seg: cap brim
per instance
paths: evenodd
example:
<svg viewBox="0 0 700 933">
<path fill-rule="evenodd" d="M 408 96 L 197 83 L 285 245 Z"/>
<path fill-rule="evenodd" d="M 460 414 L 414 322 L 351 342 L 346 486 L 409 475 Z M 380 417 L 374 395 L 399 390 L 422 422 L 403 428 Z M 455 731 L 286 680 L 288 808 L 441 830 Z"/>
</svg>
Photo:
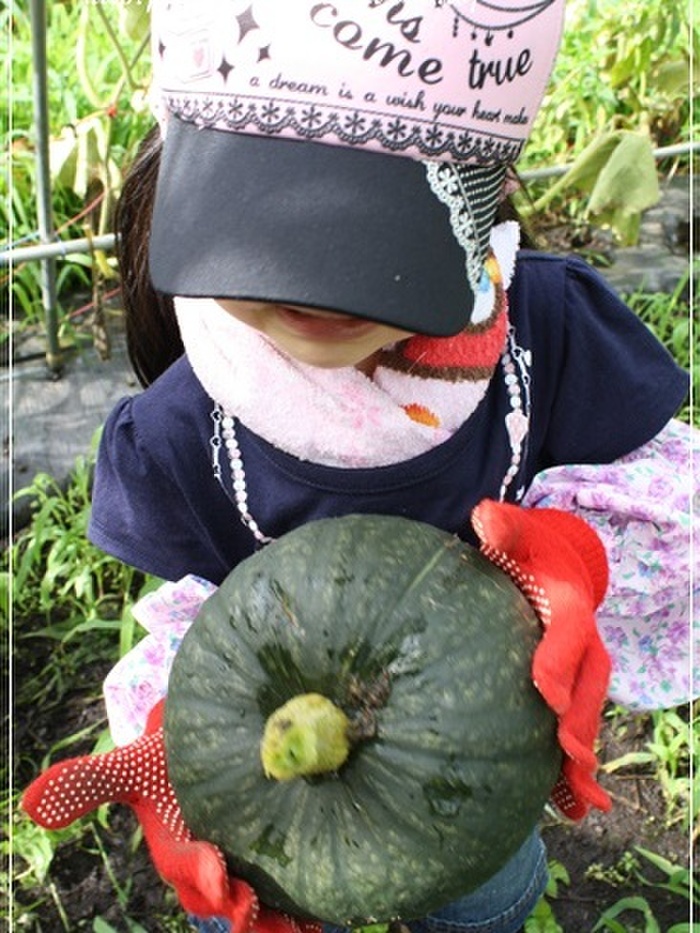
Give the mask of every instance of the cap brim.
<svg viewBox="0 0 700 933">
<path fill-rule="evenodd" d="M 407 158 L 342 147 L 203 129 L 173 117 L 169 121 L 161 159 L 150 242 L 150 272 L 155 289 L 167 294 L 283 303 L 342 312 L 412 331 L 440 337 L 455 334 L 468 324 L 474 300 L 467 277 L 465 254 L 451 230 L 449 210 L 430 190 L 424 164 Z"/>
</svg>

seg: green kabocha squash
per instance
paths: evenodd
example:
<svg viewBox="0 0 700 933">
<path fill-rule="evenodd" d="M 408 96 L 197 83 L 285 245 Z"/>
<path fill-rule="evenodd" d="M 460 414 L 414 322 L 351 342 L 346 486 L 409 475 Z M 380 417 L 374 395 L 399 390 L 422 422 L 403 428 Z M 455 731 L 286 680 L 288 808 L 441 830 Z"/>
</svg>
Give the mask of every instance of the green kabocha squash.
<svg viewBox="0 0 700 933">
<path fill-rule="evenodd" d="M 165 736 L 169 774 L 188 825 L 196 836 L 214 842 L 226 852 L 232 872 L 251 881 L 264 902 L 276 908 L 344 925 L 419 917 L 479 886 L 503 866 L 535 826 L 561 765 L 553 717 L 530 682 L 530 664 L 541 626 L 529 605 L 510 579 L 476 551 L 447 533 L 400 517 L 350 516 L 313 522 L 281 538 L 238 566 L 206 603 L 184 639 L 172 667 L 165 716 Z"/>
</svg>

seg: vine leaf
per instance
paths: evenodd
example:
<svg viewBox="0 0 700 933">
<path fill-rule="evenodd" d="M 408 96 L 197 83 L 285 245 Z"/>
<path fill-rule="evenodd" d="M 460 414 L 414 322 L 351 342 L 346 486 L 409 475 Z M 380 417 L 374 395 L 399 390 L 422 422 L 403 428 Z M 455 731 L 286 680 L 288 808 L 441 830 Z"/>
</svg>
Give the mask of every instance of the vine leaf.
<svg viewBox="0 0 700 933">
<path fill-rule="evenodd" d="M 573 162 L 570 168 L 533 206 L 536 211 L 544 209 L 554 198 L 573 188 L 589 195 L 587 213 L 596 217 L 597 222 L 611 226 L 625 246 L 636 242 L 641 212 L 658 202 L 660 195 L 656 166 L 649 134 L 616 129 L 602 134 L 594 139 Z"/>
</svg>

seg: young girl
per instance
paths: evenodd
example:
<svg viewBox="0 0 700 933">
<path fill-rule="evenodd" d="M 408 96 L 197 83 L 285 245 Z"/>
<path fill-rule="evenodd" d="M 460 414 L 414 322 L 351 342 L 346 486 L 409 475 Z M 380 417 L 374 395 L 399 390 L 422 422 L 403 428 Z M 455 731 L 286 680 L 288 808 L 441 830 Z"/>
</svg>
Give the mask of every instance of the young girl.
<svg viewBox="0 0 700 933">
<path fill-rule="evenodd" d="M 520 250 L 518 223 L 505 217 L 509 172 L 531 128 L 557 50 L 563 0 L 501 6 L 477 2 L 250 0 L 161 1 L 153 9 L 154 64 L 160 131 L 148 138 L 125 186 L 119 214 L 120 250 L 130 355 L 145 392 L 121 402 L 105 424 L 96 472 L 90 538 L 124 562 L 173 582 L 190 574 L 218 585 L 235 565 L 269 541 L 312 519 L 360 512 L 398 514 L 425 521 L 477 543 L 469 515 L 483 498 L 581 513 L 606 545 L 612 581 L 597 620 L 613 662 L 611 697 L 639 708 L 676 705 L 689 696 L 689 430 L 673 419 L 687 392 L 687 378 L 647 330 L 584 262 Z M 544 888 L 544 849 L 536 833 L 497 876 L 477 892 L 413 925 L 412 929 L 510 933 L 519 930 Z M 112 704 L 116 741 L 129 742 L 144 725 Z M 151 669 L 146 678 L 164 692 L 166 676 Z M 228 929 L 226 922 L 214 920 L 200 929 Z"/>
</svg>

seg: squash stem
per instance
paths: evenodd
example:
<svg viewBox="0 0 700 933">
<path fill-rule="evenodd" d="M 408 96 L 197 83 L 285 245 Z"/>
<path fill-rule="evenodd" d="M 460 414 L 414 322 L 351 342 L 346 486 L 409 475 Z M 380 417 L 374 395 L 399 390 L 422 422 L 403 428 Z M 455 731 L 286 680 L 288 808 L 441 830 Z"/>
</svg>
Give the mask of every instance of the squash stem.
<svg viewBox="0 0 700 933">
<path fill-rule="evenodd" d="M 347 759 L 350 749 L 350 721 L 344 712 L 325 696 L 317 693 L 309 693 L 296 696 L 273 712 L 266 722 L 261 745 L 261 759 L 266 776 L 280 781 L 337 771 Z"/>
</svg>

